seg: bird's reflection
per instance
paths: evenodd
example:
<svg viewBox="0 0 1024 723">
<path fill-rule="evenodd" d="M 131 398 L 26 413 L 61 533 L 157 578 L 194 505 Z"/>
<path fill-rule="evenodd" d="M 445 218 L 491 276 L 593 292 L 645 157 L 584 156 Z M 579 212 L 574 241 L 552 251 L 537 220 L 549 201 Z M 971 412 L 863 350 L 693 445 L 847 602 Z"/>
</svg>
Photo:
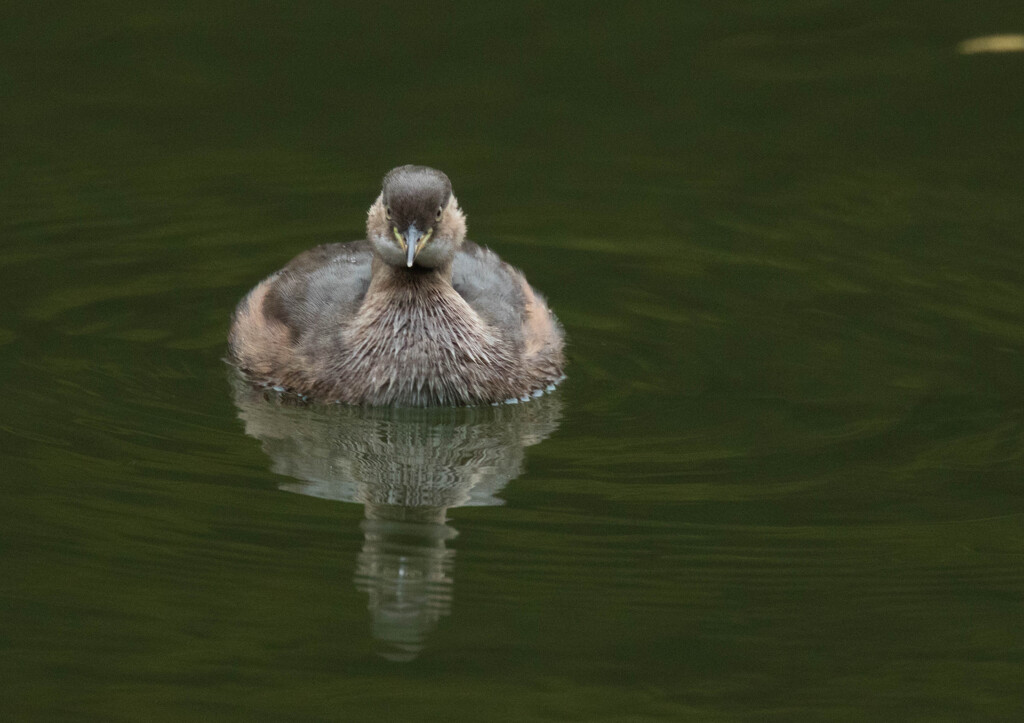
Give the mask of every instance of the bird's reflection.
<svg viewBox="0 0 1024 723">
<path fill-rule="evenodd" d="M 246 433 L 259 440 L 272 462 L 272 470 L 293 479 L 280 485 L 281 490 L 365 505 L 364 543 L 355 565 L 356 588 L 367 595 L 374 636 L 381 644 L 381 656 L 401 662 L 415 658 L 442 617 L 450 614 L 453 598 L 454 551 L 446 546 L 459 533 L 447 523 L 447 510 L 454 507 L 502 504 L 496 493 L 522 471 L 525 448 L 541 441 L 558 429 L 562 406 L 557 392 L 522 404 L 472 408 L 419 409 L 303 406 L 275 393 L 256 389 L 236 378 L 233 393 Z"/>
</svg>

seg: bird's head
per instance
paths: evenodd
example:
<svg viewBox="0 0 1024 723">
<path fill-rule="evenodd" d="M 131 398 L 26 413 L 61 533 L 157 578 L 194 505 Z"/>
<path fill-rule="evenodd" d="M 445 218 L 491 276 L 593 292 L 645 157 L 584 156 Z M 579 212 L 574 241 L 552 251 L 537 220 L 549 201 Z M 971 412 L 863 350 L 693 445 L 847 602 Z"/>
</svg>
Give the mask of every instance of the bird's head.
<svg viewBox="0 0 1024 723">
<path fill-rule="evenodd" d="M 464 216 L 452 191 L 450 180 L 443 172 L 424 166 L 406 165 L 391 170 L 383 179 L 382 192 L 368 212 L 367 233 L 377 255 L 390 266 L 436 268 L 451 262 L 465 238 L 466 228 Z"/>
</svg>

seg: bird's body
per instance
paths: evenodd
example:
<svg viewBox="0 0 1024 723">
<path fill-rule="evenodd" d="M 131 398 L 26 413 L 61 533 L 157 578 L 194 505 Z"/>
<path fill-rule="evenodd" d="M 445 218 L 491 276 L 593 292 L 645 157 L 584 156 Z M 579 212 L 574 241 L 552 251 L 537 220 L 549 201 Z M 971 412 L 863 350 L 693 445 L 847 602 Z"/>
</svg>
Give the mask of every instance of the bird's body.
<svg viewBox="0 0 1024 723">
<path fill-rule="evenodd" d="M 368 240 L 319 246 L 300 255 L 254 288 L 237 306 L 229 340 L 232 360 L 257 383 L 279 386 L 314 400 L 358 404 L 414 406 L 478 404 L 524 398 L 548 388 L 563 376 L 563 331 L 543 300 L 518 271 L 489 250 L 465 240 L 465 221 L 444 174 L 432 169 L 405 166 L 386 175 L 383 191 L 368 213 Z"/>
</svg>

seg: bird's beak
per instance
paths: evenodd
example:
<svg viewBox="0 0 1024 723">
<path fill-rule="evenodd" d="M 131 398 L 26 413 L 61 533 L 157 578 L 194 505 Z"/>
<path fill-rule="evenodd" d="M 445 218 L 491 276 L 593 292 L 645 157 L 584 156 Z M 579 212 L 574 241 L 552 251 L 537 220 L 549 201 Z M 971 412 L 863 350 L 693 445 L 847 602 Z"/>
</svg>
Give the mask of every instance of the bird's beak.
<svg viewBox="0 0 1024 723">
<path fill-rule="evenodd" d="M 412 267 L 416 256 L 420 249 L 419 242 L 422 235 L 420 231 L 413 225 L 408 228 L 405 235 L 406 246 L 405 250 L 407 254 L 407 267 Z"/>
<path fill-rule="evenodd" d="M 407 267 L 412 267 L 416 257 L 432 236 L 433 228 L 428 229 L 426 233 L 421 233 L 414 225 L 409 227 L 403 237 L 396 229 L 395 233 L 399 240 L 403 250 L 407 255 Z"/>
</svg>

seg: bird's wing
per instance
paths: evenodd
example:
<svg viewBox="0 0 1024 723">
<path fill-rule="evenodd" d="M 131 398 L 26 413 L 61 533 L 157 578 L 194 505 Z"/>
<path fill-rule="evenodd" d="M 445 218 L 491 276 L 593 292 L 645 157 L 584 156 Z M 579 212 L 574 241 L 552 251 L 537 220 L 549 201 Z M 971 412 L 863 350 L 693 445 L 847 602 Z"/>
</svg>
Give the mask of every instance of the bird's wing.
<svg viewBox="0 0 1024 723">
<path fill-rule="evenodd" d="M 263 302 L 263 312 L 269 317 L 284 324 L 288 328 L 293 339 L 297 339 L 318 328 L 324 322 L 336 325 L 338 321 L 354 315 L 365 295 L 370 282 L 372 253 L 370 243 L 365 241 L 325 244 L 311 249 L 295 257 L 272 279 Z"/>
</svg>

